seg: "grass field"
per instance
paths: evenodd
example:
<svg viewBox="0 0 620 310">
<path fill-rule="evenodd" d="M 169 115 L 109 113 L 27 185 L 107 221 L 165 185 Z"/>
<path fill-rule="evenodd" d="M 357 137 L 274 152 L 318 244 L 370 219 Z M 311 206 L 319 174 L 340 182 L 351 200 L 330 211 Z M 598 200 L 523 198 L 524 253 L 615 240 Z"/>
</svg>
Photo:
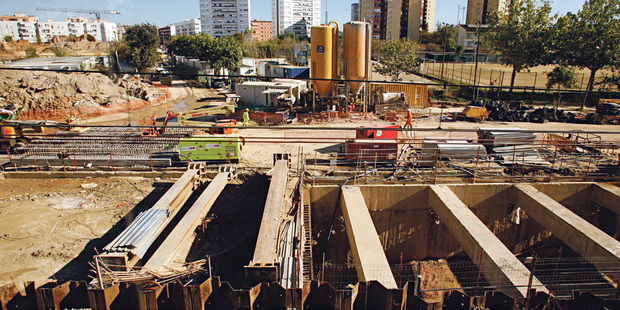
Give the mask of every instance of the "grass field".
<svg viewBox="0 0 620 310">
<path fill-rule="evenodd" d="M 510 86 L 510 81 L 512 68 L 504 65 L 492 63 L 478 63 L 478 75 L 476 83 L 479 85 Z M 553 70 L 554 65 L 548 65 L 546 66 L 540 66 L 528 69 L 522 72 L 518 72 L 515 79 L 515 86 L 520 87 L 534 87 L 538 89 L 545 89 L 547 81 L 547 73 Z M 474 63 L 443 63 L 443 75 L 444 79 L 457 84 L 474 84 Z M 440 78 L 442 75 L 442 63 L 438 62 L 433 63 L 427 62 L 422 64 L 421 71 L 424 74 Z M 577 83 L 573 90 L 585 90 L 590 76 L 590 71 L 575 68 L 576 78 Z M 611 71 L 601 70 L 597 73 L 597 81 L 600 81 L 606 75 L 610 75 Z M 597 85 L 594 89 L 598 89 Z"/>
</svg>

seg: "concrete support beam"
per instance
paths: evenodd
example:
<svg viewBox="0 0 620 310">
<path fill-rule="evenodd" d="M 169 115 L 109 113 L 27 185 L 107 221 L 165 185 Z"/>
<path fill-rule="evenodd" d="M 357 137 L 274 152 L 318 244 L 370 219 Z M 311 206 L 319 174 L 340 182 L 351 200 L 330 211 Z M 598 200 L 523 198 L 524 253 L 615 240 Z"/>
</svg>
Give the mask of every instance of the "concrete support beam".
<svg viewBox="0 0 620 310">
<path fill-rule="evenodd" d="M 196 228 L 207 214 L 225 187 L 228 181 L 229 172 L 222 172 L 217 174 L 204 191 L 171 232 L 153 254 L 143 267 L 153 270 L 159 270 L 173 261 L 182 246 L 193 234 Z"/>
<path fill-rule="evenodd" d="M 429 205 L 436 213 L 472 260 L 481 270 L 490 285 L 506 287 L 506 293 L 514 297 L 526 297 L 529 280 L 530 272 L 513 254 L 487 227 L 447 186 L 439 185 L 432 185 L 429 189 Z M 542 291 L 548 291 L 537 278 L 533 278 L 532 287 Z"/>
<path fill-rule="evenodd" d="M 620 243 L 616 240 L 585 220 L 580 217 L 559 203 L 530 185 L 526 184 L 517 184 L 516 187 L 517 206 L 521 207 L 527 214 L 550 231 L 567 245 L 584 258 L 605 258 L 620 261 Z M 597 266 L 597 261 L 591 262 L 599 269 L 609 268 L 609 264 L 607 261 L 604 266 Z M 614 279 L 615 282 L 620 279 Z"/>
<path fill-rule="evenodd" d="M 592 192 L 591 194 L 591 198 L 593 202 L 608 209 L 617 214 L 620 215 L 620 203 L 618 203 L 620 200 L 620 187 L 611 184 L 605 183 L 597 183 L 591 187 Z"/>
<path fill-rule="evenodd" d="M 263 282 L 279 281 L 279 276 L 277 250 L 280 226 L 282 222 L 283 208 L 285 204 L 286 187 L 288 179 L 288 160 L 277 160 L 275 163 L 272 178 L 266 200 L 254 254 L 251 262 L 246 268 L 246 280 L 251 285 Z"/>
<path fill-rule="evenodd" d="M 377 281 L 387 289 L 396 289 L 398 288 L 379 238 L 363 196 L 359 188 L 354 186 L 343 186 L 341 189 L 342 193 L 340 202 L 346 225 L 347 235 L 356 266 L 359 281 L 365 282 L 372 281 Z"/>
</svg>

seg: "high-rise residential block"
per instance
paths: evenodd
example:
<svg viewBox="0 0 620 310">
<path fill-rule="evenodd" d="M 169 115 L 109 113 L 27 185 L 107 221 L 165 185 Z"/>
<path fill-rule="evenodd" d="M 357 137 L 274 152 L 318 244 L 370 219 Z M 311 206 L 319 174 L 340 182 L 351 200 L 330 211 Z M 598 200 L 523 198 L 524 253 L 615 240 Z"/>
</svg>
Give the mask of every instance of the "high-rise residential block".
<svg viewBox="0 0 620 310">
<path fill-rule="evenodd" d="M 351 21 L 357 21 L 360 19 L 359 10 L 359 3 L 352 3 L 351 6 Z"/>
<path fill-rule="evenodd" d="M 507 10 L 510 0 L 468 0 L 466 20 L 466 24 L 472 25 L 479 24 L 488 24 L 488 19 L 489 15 L 492 11 L 496 11 L 503 12 Z"/>
<path fill-rule="evenodd" d="M 435 0 L 360 0 L 360 18 L 372 21 L 373 27 L 373 38 L 384 40 L 397 40 L 401 38 L 405 38 L 417 41 L 422 31 L 434 32 L 435 26 Z"/>
<path fill-rule="evenodd" d="M 275 36 L 288 32 L 303 37 L 310 36 L 310 29 L 311 27 L 320 25 L 321 19 L 321 0 L 272 0 L 272 13 L 273 31 Z"/>
<path fill-rule="evenodd" d="M 250 29 L 250 4 L 249 0 L 200 0 L 200 15 L 202 32 L 209 34 L 212 37 L 219 37 L 230 36 L 238 32 L 243 32 Z"/>
</svg>

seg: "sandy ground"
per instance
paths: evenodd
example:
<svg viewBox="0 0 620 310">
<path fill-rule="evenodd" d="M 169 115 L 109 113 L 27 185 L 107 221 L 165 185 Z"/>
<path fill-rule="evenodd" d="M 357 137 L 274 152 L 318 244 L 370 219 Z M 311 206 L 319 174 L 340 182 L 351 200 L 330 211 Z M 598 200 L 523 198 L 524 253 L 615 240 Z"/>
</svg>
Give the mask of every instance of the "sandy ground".
<svg viewBox="0 0 620 310">
<path fill-rule="evenodd" d="M 136 215 L 138 210 L 144 209 L 153 196 L 160 192 L 156 187 L 162 187 L 153 179 L 136 177 L 132 178 L 52 179 L 0 179 L 0 286 L 15 282 L 19 288 L 23 281 L 34 281 L 41 284 L 53 279 L 63 280 L 72 279 L 86 280 L 88 267 L 87 262 L 94 254 L 94 247 L 100 248 L 111 241 L 111 237 L 119 232 Z"/>
</svg>

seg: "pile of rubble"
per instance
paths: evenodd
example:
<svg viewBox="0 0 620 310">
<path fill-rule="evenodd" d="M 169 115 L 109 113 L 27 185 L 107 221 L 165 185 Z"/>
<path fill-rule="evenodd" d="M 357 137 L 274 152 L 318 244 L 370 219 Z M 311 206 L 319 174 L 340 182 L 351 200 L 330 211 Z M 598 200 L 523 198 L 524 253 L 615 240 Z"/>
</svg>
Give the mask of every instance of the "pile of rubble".
<svg viewBox="0 0 620 310">
<path fill-rule="evenodd" d="M 30 117 L 35 117 L 39 114 L 46 115 L 50 111 L 57 113 L 64 111 L 70 113 L 77 108 L 88 108 L 114 105 L 136 100 L 147 100 L 152 96 L 148 85 L 133 77 L 126 77 L 114 81 L 105 75 L 97 73 L 65 73 L 30 71 L 22 71 L 0 70 L 0 105 L 6 105 L 13 104 L 23 106 L 22 114 L 26 114 Z"/>
</svg>

